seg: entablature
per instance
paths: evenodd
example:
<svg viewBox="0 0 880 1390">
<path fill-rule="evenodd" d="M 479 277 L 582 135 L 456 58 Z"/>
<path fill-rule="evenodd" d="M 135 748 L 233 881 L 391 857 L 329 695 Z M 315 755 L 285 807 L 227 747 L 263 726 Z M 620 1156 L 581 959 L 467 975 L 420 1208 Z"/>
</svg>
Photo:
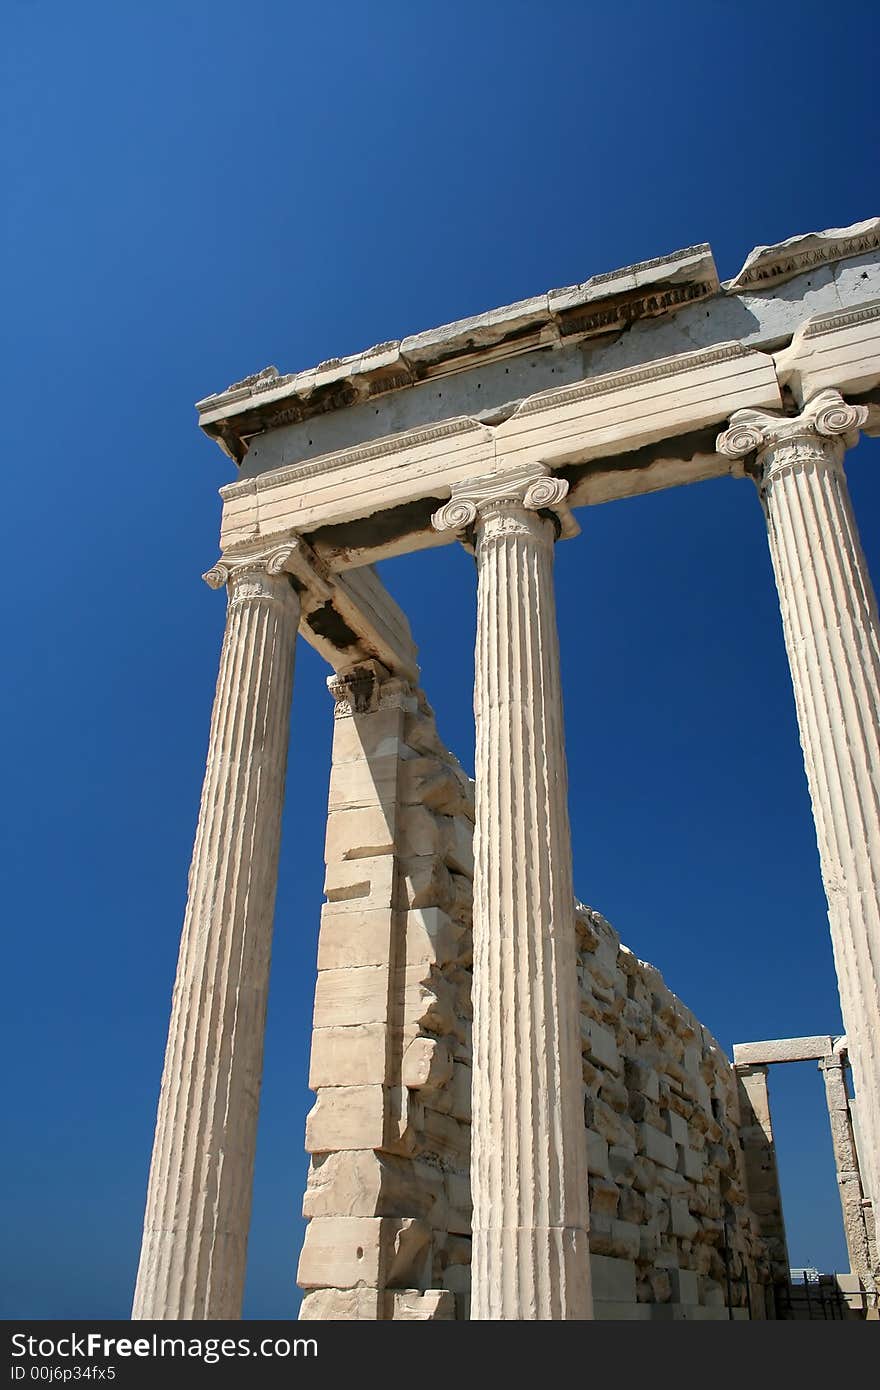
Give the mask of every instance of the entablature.
<svg viewBox="0 0 880 1390">
<path fill-rule="evenodd" d="M 500 475 L 537 464 L 566 478 L 571 506 L 576 508 L 742 470 L 715 450 L 715 435 L 735 411 L 747 408 L 795 414 L 812 394 L 829 386 L 872 405 L 867 430 L 873 433 L 880 408 L 880 219 L 757 249 L 729 285 L 659 304 L 672 287 L 709 286 L 711 251 L 704 245 L 402 341 L 309 373 L 313 386 L 266 372 L 200 404 L 202 426 L 210 433 L 238 430 L 236 448 L 222 435 L 228 452 L 244 451 L 240 479 L 223 488 L 223 550 L 302 535 L 333 571 L 451 540 L 431 527 L 431 515 L 448 499 L 452 488 L 474 476 Z M 319 414 L 287 424 L 277 413 L 286 401 L 311 401 L 331 378 L 378 390 L 381 397 L 357 404 L 323 395 Z M 644 304 L 626 329 L 595 337 L 583 314 Z M 420 382 L 387 375 L 404 350 L 426 375 Z M 579 312 L 576 344 L 557 331 L 557 319 Z"/>
</svg>

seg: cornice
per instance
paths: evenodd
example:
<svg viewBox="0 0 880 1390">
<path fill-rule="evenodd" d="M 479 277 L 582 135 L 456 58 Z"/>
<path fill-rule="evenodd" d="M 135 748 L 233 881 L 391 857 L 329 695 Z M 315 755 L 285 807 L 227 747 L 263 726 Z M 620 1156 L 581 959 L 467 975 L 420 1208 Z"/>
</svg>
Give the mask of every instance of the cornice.
<svg viewBox="0 0 880 1390">
<path fill-rule="evenodd" d="M 804 325 L 800 335 L 804 339 L 810 339 L 851 327 L 880 320 L 880 300 L 855 308 L 812 316 Z"/>
<path fill-rule="evenodd" d="M 454 372 L 483 361 L 500 361 L 539 346 L 573 342 L 625 328 L 638 319 L 659 316 L 718 292 L 720 284 L 709 244 L 703 243 L 592 277 L 578 285 L 561 288 L 400 340 L 385 342 L 358 354 L 332 359 L 297 374 L 281 375 L 275 367 L 266 368 L 197 403 L 200 426 L 218 439 L 239 460 L 245 455 L 247 437 L 429 379 Z"/>
<path fill-rule="evenodd" d="M 767 288 L 819 266 L 854 257 L 880 248 L 880 218 L 874 218 L 843 228 L 836 228 L 794 237 L 774 245 L 757 247 L 750 253 L 738 275 L 725 286 L 729 293 L 734 293 Z"/>
</svg>

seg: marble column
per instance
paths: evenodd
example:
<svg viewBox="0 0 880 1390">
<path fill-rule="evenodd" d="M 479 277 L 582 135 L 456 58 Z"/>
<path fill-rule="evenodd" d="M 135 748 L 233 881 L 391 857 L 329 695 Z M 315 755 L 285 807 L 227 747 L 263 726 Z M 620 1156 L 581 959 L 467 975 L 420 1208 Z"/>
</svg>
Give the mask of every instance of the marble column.
<svg viewBox="0 0 880 1390">
<path fill-rule="evenodd" d="M 435 528 L 462 531 L 473 541 L 479 573 L 475 698 L 476 738 L 476 807 L 473 945 L 473 1059 L 471 1176 L 473 1203 L 472 1318 L 476 1320 L 570 1320 L 591 1318 L 587 1178 L 571 852 L 559 653 L 553 579 L 553 555 L 567 484 L 535 466 L 506 477 L 492 476 L 454 487 L 452 498 L 434 517 Z"/>
<path fill-rule="evenodd" d="M 837 1052 L 821 1060 L 818 1065 L 824 1079 L 835 1165 L 851 1272 L 857 1275 L 874 1305 L 876 1256 L 871 1247 L 862 1186 L 851 1121 L 845 1074 L 846 1060 L 844 1054 Z"/>
<path fill-rule="evenodd" d="M 835 390 L 823 390 L 793 418 L 748 409 L 737 411 L 716 445 L 729 458 L 744 459 L 759 488 L 765 512 L 827 900 L 843 1018 L 865 1143 L 864 1185 L 875 1200 L 880 1192 L 880 622 L 877 604 L 857 530 L 843 466 L 844 453 L 868 415 L 865 407 L 848 405 Z"/>
<path fill-rule="evenodd" d="M 286 570 L 296 545 L 260 557 L 222 562 L 204 576 L 213 588 L 228 588 L 228 609 L 171 1014 L 149 1182 L 143 1239 L 132 1317 L 136 1319 L 232 1319 L 240 1317 L 248 1236 L 294 660 L 301 602 Z"/>
</svg>

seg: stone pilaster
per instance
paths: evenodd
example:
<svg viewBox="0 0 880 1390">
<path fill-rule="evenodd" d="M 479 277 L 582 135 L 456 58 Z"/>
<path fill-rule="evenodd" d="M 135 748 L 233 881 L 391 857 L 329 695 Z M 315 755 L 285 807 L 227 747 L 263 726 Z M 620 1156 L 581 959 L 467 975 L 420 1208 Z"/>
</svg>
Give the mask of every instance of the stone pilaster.
<svg viewBox="0 0 880 1390">
<path fill-rule="evenodd" d="M 875 1301 L 876 1254 L 871 1247 L 863 1192 L 851 1121 L 845 1074 L 846 1059 L 840 1051 L 819 1061 L 825 1087 L 837 1179 L 840 1195 L 845 1235 L 852 1273 L 858 1276 L 873 1305 Z"/>
<path fill-rule="evenodd" d="M 228 588 L 228 608 L 175 986 L 149 1182 L 142 1249 L 132 1316 L 136 1319 L 228 1319 L 240 1317 L 248 1235 L 294 661 L 301 602 L 286 570 L 297 553 L 295 543 L 266 556 L 223 561 L 204 576 L 211 586 Z"/>
<path fill-rule="evenodd" d="M 299 1314 L 303 1320 L 433 1320 L 467 1316 L 469 1284 L 469 1125 L 470 875 L 472 871 L 472 801 L 470 780 L 442 744 L 424 695 L 371 661 L 330 679 L 335 715 L 326 848 L 326 901 L 321 913 L 310 1078 L 317 1099 L 306 1123 L 306 1146 L 312 1158 L 302 1212 L 309 1220 L 296 1277 L 306 1292 Z"/>
<path fill-rule="evenodd" d="M 745 1183 L 749 1207 L 756 1217 L 769 1259 L 773 1286 L 777 1293 L 777 1303 L 784 1308 L 788 1303 L 789 1280 L 789 1259 L 782 1206 L 774 1137 L 772 1128 L 766 1065 L 736 1067 L 739 1097 L 740 1129 Z"/>
<path fill-rule="evenodd" d="M 586 1152 L 565 745 L 553 579 L 553 551 L 567 485 L 536 466 L 508 476 L 482 478 L 454 488 L 452 498 L 434 517 L 435 528 L 463 531 L 474 539 L 478 571 L 478 618 L 476 660 L 476 816 L 473 944 L 473 1074 L 471 1172 L 473 1201 L 472 1318 L 479 1320 L 585 1319 L 591 1317 Z"/>
<path fill-rule="evenodd" d="M 744 458 L 759 487 L 767 521 L 771 555 L 779 597 L 830 921 L 833 950 L 866 1155 L 863 1176 L 869 1197 L 880 1193 L 880 624 L 876 599 L 860 543 L 843 467 L 843 455 L 868 415 L 865 407 L 848 405 L 835 390 L 825 390 L 808 402 L 799 417 L 787 418 L 753 410 L 736 411 L 716 447 L 729 458 Z"/>
</svg>

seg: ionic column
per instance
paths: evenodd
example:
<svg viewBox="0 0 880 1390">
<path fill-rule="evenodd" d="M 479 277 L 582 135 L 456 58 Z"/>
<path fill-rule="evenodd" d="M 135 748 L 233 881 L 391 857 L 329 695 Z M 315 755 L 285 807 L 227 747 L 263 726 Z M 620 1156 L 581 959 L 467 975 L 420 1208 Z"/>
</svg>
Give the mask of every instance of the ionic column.
<svg viewBox="0 0 880 1390">
<path fill-rule="evenodd" d="M 824 1080 L 837 1180 L 839 1186 L 845 1236 L 852 1272 L 858 1276 L 869 1295 L 873 1295 L 875 1290 L 875 1260 L 868 1233 L 863 1192 L 851 1123 L 845 1076 L 845 1056 L 839 1052 L 822 1059 L 818 1064 Z"/>
<path fill-rule="evenodd" d="M 143 1241 L 132 1316 L 136 1319 L 231 1319 L 240 1317 L 249 1224 L 294 659 L 301 603 L 286 571 L 295 545 L 257 559 L 219 564 L 204 576 L 210 586 L 228 588 L 228 608 L 173 1000 L 148 1189 Z"/>
<path fill-rule="evenodd" d="M 476 810 L 473 944 L 473 1058 L 471 1176 L 473 1203 L 472 1318 L 478 1320 L 586 1319 L 592 1316 L 589 1276 L 588 1198 L 571 853 L 563 715 L 553 579 L 553 550 L 567 484 L 534 467 L 505 478 L 483 478 L 453 489 L 452 500 L 433 517 L 436 529 L 468 530 L 476 549 L 478 585 L 475 704 L 476 732 Z"/>
<path fill-rule="evenodd" d="M 843 466 L 845 448 L 855 442 L 867 408 L 848 405 L 835 390 L 825 390 L 808 402 L 799 416 L 790 419 L 752 410 L 737 411 L 716 447 L 730 458 L 744 458 L 758 484 L 765 512 L 827 899 L 842 1012 L 865 1143 L 865 1186 L 875 1201 L 880 1193 L 880 619 L 851 504 Z"/>
</svg>

